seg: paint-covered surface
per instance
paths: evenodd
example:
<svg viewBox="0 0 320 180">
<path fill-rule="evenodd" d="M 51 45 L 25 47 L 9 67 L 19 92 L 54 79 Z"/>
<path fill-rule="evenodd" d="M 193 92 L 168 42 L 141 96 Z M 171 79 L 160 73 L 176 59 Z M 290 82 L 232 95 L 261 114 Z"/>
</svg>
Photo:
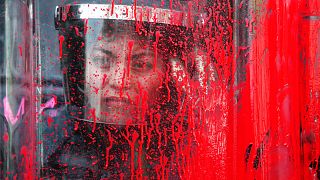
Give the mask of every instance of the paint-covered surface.
<svg viewBox="0 0 320 180">
<path fill-rule="evenodd" d="M 0 178 L 17 179 L 68 178 L 144 179 L 148 178 L 161 179 L 320 179 L 319 113 L 320 107 L 320 4 L 317 0 L 281 1 L 200 1 L 112 1 L 15 1 L 0 1 L 5 13 L 1 17 L 1 48 L 0 135 Z M 87 18 L 71 21 L 69 17 L 84 17 L 86 10 L 62 15 L 60 23 L 54 23 L 54 13 L 58 5 L 64 6 L 63 11 L 69 12 L 79 3 L 99 4 L 86 6 L 94 13 L 104 11 L 116 20 L 94 19 Z M 167 22 L 165 13 L 160 17 L 152 13 L 154 9 L 168 9 L 167 14 L 177 11 Z M 118 5 L 128 5 L 118 15 Z M 122 18 L 132 17 L 129 22 L 123 23 Z M 94 7 L 109 4 L 106 9 Z M 151 6 L 151 10 L 146 10 L 145 6 Z M 182 11 L 185 16 L 179 16 Z"/>
</svg>

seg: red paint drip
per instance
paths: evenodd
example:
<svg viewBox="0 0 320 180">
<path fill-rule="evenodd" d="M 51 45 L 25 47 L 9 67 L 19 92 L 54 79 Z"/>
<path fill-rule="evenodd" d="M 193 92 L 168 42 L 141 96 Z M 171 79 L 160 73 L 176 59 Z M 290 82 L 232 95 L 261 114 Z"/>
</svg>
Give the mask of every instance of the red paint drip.
<svg viewBox="0 0 320 180">
<path fill-rule="evenodd" d="M 75 121 L 74 128 L 75 131 L 77 131 L 79 127 L 79 122 L 77 121 Z"/>
<path fill-rule="evenodd" d="M 126 84 L 125 79 L 126 75 L 126 71 L 127 70 L 123 69 L 123 75 L 121 85 L 120 91 L 119 94 L 120 92 L 120 97 L 124 96 L 123 95 L 123 89 L 125 86 L 125 82 Z"/>
<path fill-rule="evenodd" d="M 28 152 L 27 146 L 22 146 L 20 150 L 20 154 L 22 157 L 22 159 L 21 163 L 25 164 L 25 169 L 24 169 L 25 171 L 23 175 L 23 179 L 34 179 L 33 174 L 33 160 L 31 155 L 33 154 L 32 150 L 31 148 Z"/>
<path fill-rule="evenodd" d="M 109 165 L 109 155 L 110 149 L 111 149 L 113 145 L 113 141 L 114 141 L 112 137 L 111 138 L 111 134 L 109 130 L 107 130 L 108 138 L 110 144 L 109 145 L 106 149 L 106 160 L 105 158 L 106 162 L 105 166 L 106 170 Z"/>
<path fill-rule="evenodd" d="M 170 77 L 169 79 L 170 66 L 171 65 L 167 64 L 166 79 L 166 86 L 168 93 L 167 92 L 168 98 L 167 102 L 168 101 L 169 102 L 171 97 L 170 96 L 171 92 L 169 87 L 169 83 Z"/>
<path fill-rule="evenodd" d="M 74 27 L 75 32 L 77 36 L 80 36 L 79 32 L 79 28 L 78 27 Z"/>
<path fill-rule="evenodd" d="M 107 79 L 107 74 L 103 74 L 102 85 L 103 89 L 106 85 Z"/>
<path fill-rule="evenodd" d="M 84 35 L 86 35 L 88 30 L 88 19 L 84 19 Z"/>
<path fill-rule="evenodd" d="M 96 123 L 97 119 L 96 114 L 96 109 L 94 108 L 92 109 L 90 109 L 89 112 L 90 116 L 89 114 L 88 119 L 93 119 L 93 125 L 92 132 L 94 132 L 96 128 Z"/>
<path fill-rule="evenodd" d="M 18 46 L 20 55 L 22 58 L 22 46 Z"/>
<path fill-rule="evenodd" d="M 71 7 L 71 5 L 69 4 L 67 4 L 64 9 L 64 12 L 62 14 L 62 20 L 65 22 L 67 20 L 67 16 Z"/>
<path fill-rule="evenodd" d="M 65 39 L 63 35 L 60 35 L 59 38 L 59 49 L 60 53 L 59 54 L 59 58 L 62 59 L 63 51 L 63 43 Z"/>
<path fill-rule="evenodd" d="M 137 15 L 136 17 L 137 13 L 136 11 L 137 9 L 137 0 L 134 0 L 133 8 L 134 12 L 134 17 L 136 21 L 137 19 Z"/>
<path fill-rule="evenodd" d="M 158 49 L 157 48 L 159 40 L 160 34 L 159 30 L 158 32 L 157 30 L 155 34 L 156 36 L 156 40 L 153 45 L 154 47 L 154 63 L 152 64 L 154 64 L 153 68 L 153 72 L 155 72 L 157 64 Z"/>
<path fill-rule="evenodd" d="M 192 24 L 193 26 L 193 22 L 192 7 L 192 1 L 189 1 L 188 4 L 188 13 L 187 11 L 188 15 L 188 21 L 189 27 L 193 27 Z"/>
<path fill-rule="evenodd" d="M 6 132 L 3 136 L 3 140 L 5 143 L 8 142 L 9 138 L 8 132 L 7 134 Z"/>
<path fill-rule="evenodd" d="M 51 126 L 54 121 L 49 115 L 48 117 L 48 121 L 47 119 L 48 127 L 52 127 Z"/>
<path fill-rule="evenodd" d="M 126 8 L 126 17 L 128 17 L 129 13 L 128 15 L 129 12 L 127 11 L 129 11 L 127 7 Z"/>
<path fill-rule="evenodd" d="M 111 17 L 113 15 L 114 11 L 114 5 L 115 1 L 114 3 L 115 0 L 112 0 L 112 4 L 111 13 Z"/>
<path fill-rule="evenodd" d="M 134 41 L 130 40 L 128 43 L 128 48 L 127 61 L 128 59 L 127 66 L 127 76 L 129 79 L 130 75 L 130 71 L 131 61 L 132 51 L 134 43 Z"/>
</svg>

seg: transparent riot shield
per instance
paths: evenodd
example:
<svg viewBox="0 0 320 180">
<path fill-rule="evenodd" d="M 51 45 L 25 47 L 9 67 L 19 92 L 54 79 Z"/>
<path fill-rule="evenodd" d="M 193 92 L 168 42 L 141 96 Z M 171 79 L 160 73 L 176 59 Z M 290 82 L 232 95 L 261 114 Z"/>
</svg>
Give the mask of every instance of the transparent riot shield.
<svg viewBox="0 0 320 180">
<path fill-rule="evenodd" d="M 1 1 L 0 26 L 0 85 L 0 179 L 197 179 L 320 179 L 319 146 L 319 36 L 320 4 L 317 0 L 279 1 L 198 0 L 194 1 L 170 0 L 62 0 L 32 0 Z"/>
<path fill-rule="evenodd" d="M 31 105 L 35 103 L 34 98 L 34 92 L 33 79 L 34 75 L 33 50 L 33 5 L 33 1 L 14 1 L 1 1 L 0 40 L 1 38 L 0 59 L 0 138 L 0 179 L 27 178 L 32 178 L 35 176 L 34 159 L 36 156 L 36 149 L 35 145 L 36 139 L 36 129 L 35 106 Z"/>
</svg>

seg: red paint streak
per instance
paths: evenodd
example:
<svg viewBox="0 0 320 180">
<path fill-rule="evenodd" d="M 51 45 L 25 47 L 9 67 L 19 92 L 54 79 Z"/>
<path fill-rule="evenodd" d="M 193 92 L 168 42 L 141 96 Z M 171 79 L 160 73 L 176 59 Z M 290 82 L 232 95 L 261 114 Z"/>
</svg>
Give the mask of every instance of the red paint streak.
<svg viewBox="0 0 320 180">
<path fill-rule="evenodd" d="M 71 7 L 71 5 L 69 4 L 67 4 L 64 9 L 64 13 L 62 13 L 62 20 L 65 22 L 67 19 L 67 15 Z"/>
<path fill-rule="evenodd" d="M 301 73 L 301 77 L 305 77 L 301 80 L 305 88 L 303 91 L 304 97 L 300 104 L 301 109 L 303 109 L 301 117 L 304 117 L 302 123 L 303 132 L 301 139 L 303 143 L 303 158 L 304 162 L 303 165 L 304 169 L 302 170 L 304 179 L 311 179 L 318 175 L 319 179 L 319 168 L 320 140 L 319 136 L 320 128 L 318 120 L 320 116 L 320 105 L 319 101 L 320 83 L 319 67 L 320 41 L 320 21 L 311 19 L 306 17 L 307 18 L 302 19 L 300 33 L 302 36 L 300 43 L 300 48 L 304 51 L 300 54 L 305 61 L 306 68 Z M 315 15 L 319 17 L 320 13 L 320 5 L 318 1 L 310 1 L 303 11 L 306 16 L 310 16 Z M 317 165 L 311 169 L 309 165 L 313 164 L 312 163 Z"/>
<path fill-rule="evenodd" d="M 141 101 L 142 107 L 141 112 L 141 116 L 140 118 L 142 123 L 145 123 L 145 116 L 148 109 L 148 103 L 147 105 L 148 101 L 148 97 L 147 92 L 141 92 L 141 99 L 142 103 Z"/>
<path fill-rule="evenodd" d="M 59 54 L 59 58 L 61 59 L 63 54 L 63 43 L 65 39 L 63 35 L 60 35 L 59 38 L 59 46 L 60 44 L 59 48 L 60 52 Z"/>
<path fill-rule="evenodd" d="M 48 127 L 52 127 L 51 126 L 54 121 L 49 115 L 47 120 L 48 124 Z"/>
<path fill-rule="evenodd" d="M 189 27 L 193 27 L 193 16 L 192 11 L 193 13 L 192 9 L 193 3 L 194 2 L 190 1 L 188 3 L 188 13 L 187 11 L 188 15 L 188 23 Z"/>
<path fill-rule="evenodd" d="M 157 14 L 155 12 L 152 18 L 154 23 L 158 22 L 157 21 Z"/>
<path fill-rule="evenodd" d="M 102 87 L 105 87 L 107 80 L 107 74 L 103 74 L 102 85 Z"/>
<path fill-rule="evenodd" d="M 74 130 L 77 131 L 79 127 L 79 122 L 77 120 L 74 125 Z"/>
<path fill-rule="evenodd" d="M 156 31 L 155 36 L 156 36 L 156 40 L 153 45 L 154 47 L 153 46 L 154 50 L 154 60 L 153 65 L 154 63 L 153 67 L 153 71 L 154 73 L 157 65 L 158 47 L 157 49 L 158 44 L 160 35 L 160 32 L 158 31 Z"/>
<path fill-rule="evenodd" d="M 27 156 L 27 147 L 26 146 L 22 146 L 21 151 L 20 149 L 20 154 L 23 156 Z"/>
<path fill-rule="evenodd" d="M 93 125 L 92 132 L 95 132 L 96 126 L 97 117 L 96 116 L 96 110 L 94 107 L 93 109 L 89 109 L 89 114 L 88 119 L 92 119 L 93 121 Z"/>
<path fill-rule="evenodd" d="M 113 139 L 111 136 L 111 134 L 109 130 L 107 131 L 108 137 L 109 143 L 110 143 L 108 147 L 106 149 L 106 162 L 105 167 L 106 169 L 109 165 L 109 153 L 111 148 L 112 148 L 114 140 Z"/>
<path fill-rule="evenodd" d="M 93 85 L 92 89 L 93 87 L 93 91 L 96 95 L 97 93 L 98 95 L 99 89 L 98 87 L 94 87 Z"/>
<path fill-rule="evenodd" d="M 166 86 L 168 93 L 167 92 L 168 100 L 167 100 L 169 103 L 171 96 L 171 92 L 169 86 L 169 79 L 170 81 L 169 75 L 170 69 L 171 69 L 169 64 L 167 64 L 166 79 Z"/>
<path fill-rule="evenodd" d="M 134 154 L 135 150 L 135 146 L 136 142 L 139 137 L 139 135 L 135 130 L 131 135 L 128 130 L 128 125 L 126 129 L 127 130 L 125 135 L 124 133 L 123 135 L 126 139 L 130 146 L 131 151 L 130 152 L 131 159 L 130 160 L 131 179 L 133 179 L 135 175 L 134 161 L 135 157 Z"/>
<path fill-rule="evenodd" d="M 137 0 L 134 0 L 133 6 L 134 16 L 135 20 L 137 20 L 137 11 L 136 13 L 137 7 Z"/>
<path fill-rule="evenodd" d="M 22 155 L 22 162 L 20 163 L 25 164 L 25 172 L 23 174 L 23 179 L 34 179 L 33 172 L 34 168 L 33 170 L 33 160 L 31 155 L 33 150 L 31 149 L 28 150 L 27 146 L 22 146 L 20 152 L 21 157 Z"/>
<path fill-rule="evenodd" d="M 84 19 L 84 35 L 86 35 L 89 27 L 88 26 L 88 19 Z"/>
<path fill-rule="evenodd" d="M 130 40 L 128 43 L 128 48 L 127 61 L 128 59 L 127 66 L 127 76 L 129 79 L 130 75 L 130 70 L 131 62 L 132 50 L 134 45 L 134 41 Z"/>
<path fill-rule="evenodd" d="M 119 93 L 121 98 L 123 95 L 123 89 L 125 86 L 127 82 L 125 82 L 126 78 L 125 80 L 126 75 L 126 71 L 127 70 L 123 69 L 123 75 L 121 85 L 120 91 L 119 89 L 120 92 Z"/>
<path fill-rule="evenodd" d="M 75 32 L 77 36 L 80 36 L 79 32 L 79 28 L 78 27 L 74 27 Z"/>
<path fill-rule="evenodd" d="M 115 1 L 114 3 L 115 0 L 112 0 L 111 14 L 111 17 L 113 15 L 114 11 L 114 5 Z"/>
<path fill-rule="evenodd" d="M 144 125 L 145 121 L 145 117 L 148 107 L 148 103 L 147 105 L 148 99 L 148 94 L 147 92 L 142 89 L 144 88 L 142 88 L 140 83 L 137 84 L 139 90 L 139 94 L 136 98 L 136 104 L 140 104 L 140 102 L 142 107 L 141 109 L 140 116 L 139 118 L 141 122 L 137 122 L 140 123 L 138 124 L 143 123 Z"/>
<path fill-rule="evenodd" d="M 20 55 L 22 58 L 22 46 L 18 46 Z"/>
<path fill-rule="evenodd" d="M 9 134 L 7 133 L 6 132 L 3 136 L 3 140 L 6 144 L 8 142 L 9 138 Z"/>
<path fill-rule="evenodd" d="M 127 7 L 126 8 L 126 17 L 128 17 L 128 12 L 129 14 L 128 10 L 129 11 Z"/>
</svg>

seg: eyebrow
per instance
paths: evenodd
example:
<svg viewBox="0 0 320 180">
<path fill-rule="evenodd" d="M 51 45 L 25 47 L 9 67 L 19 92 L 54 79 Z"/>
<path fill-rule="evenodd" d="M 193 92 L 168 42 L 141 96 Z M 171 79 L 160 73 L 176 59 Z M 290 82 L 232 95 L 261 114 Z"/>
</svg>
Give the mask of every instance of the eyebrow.
<svg viewBox="0 0 320 180">
<path fill-rule="evenodd" d="M 143 52 L 139 52 L 141 53 L 133 54 L 132 57 L 134 59 L 138 59 L 143 57 L 144 56 L 150 56 L 148 55 L 153 56 L 154 56 L 154 54 L 150 52 L 149 53 Z"/>
<path fill-rule="evenodd" d="M 98 49 L 94 49 L 101 52 L 113 58 L 114 58 L 118 57 L 115 55 L 110 51 L 105 49 L 97 48 Z"/>
</svg>

